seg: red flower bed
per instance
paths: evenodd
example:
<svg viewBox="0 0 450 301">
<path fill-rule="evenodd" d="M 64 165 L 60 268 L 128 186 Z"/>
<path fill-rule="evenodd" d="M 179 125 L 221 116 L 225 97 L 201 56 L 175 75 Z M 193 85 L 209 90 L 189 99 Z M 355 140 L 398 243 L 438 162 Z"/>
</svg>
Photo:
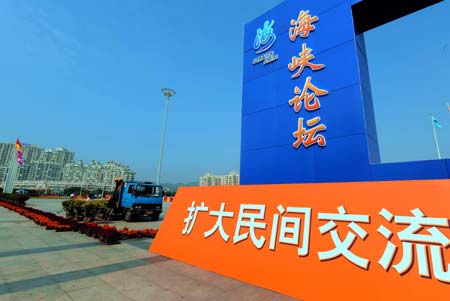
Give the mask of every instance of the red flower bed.
<svg viewBox="0 0 450 301">
<path fill-rule="evenodd" d="M 42 211 L 22 205 L 15 204 L 5 201 L 0 200 L 0 206 L 16 212 L 32 220 L 37 224 L 46 227 L 46 230 L 56 230 L 57 232 L 72 231 L 78 231 L 91 237 L 98 239 L 103 243 L 108 244 L 117 244 L 122 239 L 128 239 L 146 237 L 154 238 L 158 231 L 154 229 L 136 230 L 130 230 L 126 227 L 120 231 L 114 226 L 105 225 L 101 226 L 94 222 L 79 222 L 72 219 L 62 217 L 52 213 Z"/>
<path fill-rule="evenodd" d="M 156 236 L 157 232 L 158 231 L 154 229 L 134 230 L 130 230 L 126 227 L 121 230 L 119 230 L 119 231 L 121 235 L 122 239 L 129 239 L 147 237 L 153 238 Z"/>
</svg>

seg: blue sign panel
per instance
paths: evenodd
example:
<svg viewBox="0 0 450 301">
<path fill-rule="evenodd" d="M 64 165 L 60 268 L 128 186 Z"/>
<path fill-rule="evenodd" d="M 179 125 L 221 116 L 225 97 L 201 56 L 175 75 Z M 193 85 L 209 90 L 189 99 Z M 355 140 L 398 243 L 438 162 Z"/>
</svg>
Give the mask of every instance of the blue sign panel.
<svg viewBox="0 0 450 301">
<path fill-rule="evenodd" d="M 241 184 L 250 184 L 329 182 L 423 179 L 450 179 L 450 160 L 437 160 L 401 163 L 381 164 L 380 159 L 364 39 L 360 30 L 367 30 L 393 19 L 376 19 L 377 1 L 307 0 L 302 1 L 288 0 L 246 25 L 244 47 L 244 59 L 241 160 Z M 430 1 L 422 7 L 395 6 L 396 0 L 392 0 L 393 10 L 399 17 L 439 1 Z M 373 12 L 372 18 L 359 17 L 369 11 Z"/>
</svg>

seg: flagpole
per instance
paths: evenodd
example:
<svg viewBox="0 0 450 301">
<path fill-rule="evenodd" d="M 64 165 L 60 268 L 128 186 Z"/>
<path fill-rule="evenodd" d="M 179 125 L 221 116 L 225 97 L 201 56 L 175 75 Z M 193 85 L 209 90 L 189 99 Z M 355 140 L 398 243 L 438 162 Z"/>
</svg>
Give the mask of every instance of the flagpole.
<svg viewBox="0 0 450 301">
<path fill-rule="evenodd" d="M 433 128 L 434 134 L 435 142 L 437 150 L 439 160 L 440 158 L 441 160 L 441 155 L 439 146 L 437 134 L 434 119 L 433 121 L 433 117 L 432 119 Z"/>
</svg>

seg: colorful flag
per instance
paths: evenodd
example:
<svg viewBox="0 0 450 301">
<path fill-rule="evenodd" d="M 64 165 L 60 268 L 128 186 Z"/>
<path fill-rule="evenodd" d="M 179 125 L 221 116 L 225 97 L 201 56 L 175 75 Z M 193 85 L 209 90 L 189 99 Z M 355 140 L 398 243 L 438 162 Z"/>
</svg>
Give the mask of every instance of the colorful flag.
<svg viewBox="0 0 450 301">
<path fill-rule="evenodd" d="M 21 143 L 19 139 L 17 139 L 16 142 L 16 153 L 17 161 L 19 165 L 23 165 L 23 148 Z"/>
<path fill-rule="evenodd" d="M 440 128 L 442 128 L 442 125 L 437 121 L 439 120 L 436 120 L 434 116 L 431 116 L 432 118 L 433 123 L 435 127 Z"/>
</svg>

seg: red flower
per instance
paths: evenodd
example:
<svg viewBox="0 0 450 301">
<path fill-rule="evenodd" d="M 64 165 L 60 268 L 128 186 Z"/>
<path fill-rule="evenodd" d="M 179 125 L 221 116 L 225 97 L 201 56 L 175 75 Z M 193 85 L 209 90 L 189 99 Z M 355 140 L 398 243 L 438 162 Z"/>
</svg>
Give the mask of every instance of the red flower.
<svg viewBox="0 0 450 301">
<path fill-rule="evenodd" d="M 56 230 L 57 232 L 64 231 L 78 231 L 87 235 L 97 238 L 105 244 L 113 244 L 118 243 L 120 239 L 125 239 L 147 237 L 154 238 L 157 233 L 158 229 L 131 230 L 125 227 L 121 230 L 117 230 L 116 226 L 111 226 L 105 225 L 101 226 L 94 222 L 81 223 L 75 220 L 58 216 L 52 213 L 42 211 L 33 208 L 15 204 L 0 200 L 0 206 L 16 212 L 32 220 L 39 225 L 46 226 L 46 230 Z"/>
</svg>

